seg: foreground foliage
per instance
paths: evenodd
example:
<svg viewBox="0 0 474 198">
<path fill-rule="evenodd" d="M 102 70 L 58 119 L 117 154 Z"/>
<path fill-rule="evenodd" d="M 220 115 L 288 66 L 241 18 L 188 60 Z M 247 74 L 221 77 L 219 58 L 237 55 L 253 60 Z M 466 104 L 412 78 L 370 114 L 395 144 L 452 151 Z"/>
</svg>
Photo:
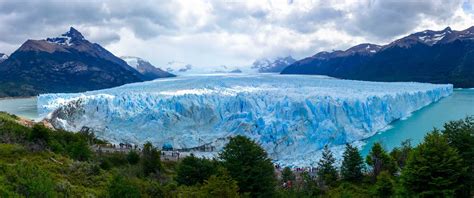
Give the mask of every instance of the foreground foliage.
<svg viewBox="0 0 474 198">
<path fill-rule="evenodd" d="M 408 140 L 389 152 L 379 143 L 374 144 L 364 162 L 357 147 L 347 144 L 340 167 L 327 146 L 315 171 L 295 171 L 287 166 L 281 170 L 275 170 L 270 158 L 258 144 L 244 136 L 231 137 L 218 159 L 199 158 L 191 155 L 178 162 L 160 160 L 160 151 L 150 143 L 146 143 L 141 150 L 108 153 L 93 151 L 91 146 L 105 144 L 86 130 L 78 133 L 71 133 L 59 130 L 54 131 L 40 124 L 27 127 L 20 124 L 17 117 L 0 112 L 0 197 L 199 197 L 363 197 L 473 197 L 474 118 L 470 117 L 463 120 L 446 123 L 443 129 L 435 130 L 428 134 L 420 144 L 413 148 Z"/>
</svg>

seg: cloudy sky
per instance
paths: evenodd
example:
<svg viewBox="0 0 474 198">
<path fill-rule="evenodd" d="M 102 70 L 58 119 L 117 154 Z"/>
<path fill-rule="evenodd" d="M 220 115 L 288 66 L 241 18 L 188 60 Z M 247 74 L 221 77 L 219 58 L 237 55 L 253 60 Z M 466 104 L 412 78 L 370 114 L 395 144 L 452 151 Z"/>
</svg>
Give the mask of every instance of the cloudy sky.
<svg viewBox="0 0 474 198">
<path fill-rule="evenodd" d="M 312 55 L 322 50 L 345 49 L 356 44 L 368 42 L 378 44 L 385 44 L 391 40 L 410 33 L 427 29 L 439 30 L 449 26 L 454 30 L 466 29 L 474 24 L 474 1 L 470 0 L 343 0 L 247 0 L 222 0 L 218 1 L 182 0 L 171 1 L 165 0 L 142 1 L 98 0 L 14 0 L 0 0 L 0 52 L 11 53 L 27 39 L 41 39 L 58 35 L 66 31 L 73 26 L 84 34 L 88 40 L 98 43 L 119 56 L 126 55 L 138 56 L 149 60 L 159 67 L 173 60 L 201 66 L 216 66 L 220 65 L 237 66 L 250 65 L 255 59 L 265 57 L 271 58 L 290 55 L 296 58 L 301 58 Z"/>
</svg>

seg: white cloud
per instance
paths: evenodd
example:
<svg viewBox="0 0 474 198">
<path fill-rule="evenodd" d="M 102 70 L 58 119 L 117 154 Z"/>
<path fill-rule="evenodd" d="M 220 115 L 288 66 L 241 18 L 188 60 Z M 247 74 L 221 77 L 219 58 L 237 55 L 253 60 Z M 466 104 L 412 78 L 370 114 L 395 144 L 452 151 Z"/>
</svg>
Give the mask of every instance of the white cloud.
<svg viewBox="0 0 474 198">
<path fill-rule="evenodd" d="M 416 31 L 427 29 L 442 29 L 447 26 L 457 29 L 464 29 L 473 25 L 474 20 L 472 2 L 457 0 L 450 1 L 392 0 L 292 0 L 257 1 L 245 0 L 192 0 L 159 1 L 147 0 L 138 2 L 121 0 L 84 1 L 75 0 L 67 1 L 46 0 L 16 1 L 0 1 L 0 51 L 10 53 L 28 38 L 38 39 L 57 35 L 67 30 L 70 25 L 76 27 L 90 40 L 103 45 L 117 55 L 131 55 L 143 57 L 158 65 L 163 65 L 174 60 L 203 66 L 232 65 L 248 65 L 258 58 L 292 55 L 298 58 L 312 55 L 322 50 L 344 49 L 362 42 L 383 44 L 403 35 Z"/>
</svg>

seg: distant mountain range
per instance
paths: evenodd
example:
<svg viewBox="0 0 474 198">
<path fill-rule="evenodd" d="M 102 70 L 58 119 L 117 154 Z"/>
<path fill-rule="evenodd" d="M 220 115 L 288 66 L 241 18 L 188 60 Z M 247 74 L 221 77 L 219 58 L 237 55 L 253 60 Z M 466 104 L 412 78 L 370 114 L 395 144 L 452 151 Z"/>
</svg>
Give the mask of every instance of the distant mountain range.
<svg viewBox="0 0 474 198">
<path fill-rule="evenodd" d="M 162 70 L 162 69 L 156 67 L 149 62 L 143 59 L 138 57 L 128 56 L 123 56 L 119 58 L 122 58 L 129 65 L 135 69 L 140 73 L 147 79 L 145 80 L 152 80 L 158 78 L 171 77 L 175 77 L 176 75 L 167 72 Z"/>
<path fill-rule="evenodd" d="M 259 73 L 278 73 L 282 71 L 283 69 L 297 61 L 293 58 L 294 57 L 288 56 L 286 57 L 279 57 L 273 60 L 267 59 L 268 58 L 259 59 L 254 62 L 251 67 L 252 69 L 256 69 Z"/>
<path fill-rule="evenodd" d="M 72 92 L 79 92 L 114 87 L 128 83 L 145 81 L 157 77 L 172 76 L 172 75 L 156 71 L 140 70 L 147 67 L 142 67 L 135 69 L 130 66 L 123 60 L 117 57 L 102 47 L 98 44 L 87 41 L 80 32 L 71 27 L 69 31 L 58 37 L 41 40 L 28 40 L 5 60 L 0 63 L 0 97 L 9 96 L 31 96 L 43 93 Z M 141 72 L 147 72 L 143 75 Z"/>
<path fill-rule="evenodd" d="M 320 52 L 311 57 L 308 57 L 298 61 L 285 68 L 281 73 L 284 74 L 307 74 L 326 75 L 339 78 L 350 79 L 376 81 L 411 81 L 435 83 L 450 83 L 457 87 L 474 87 L 474 26 L 463 31 L 455 31 L 449 28 L 439 31 L 428 30 L 412 34 L 382 46 L 371 44 L 361 44 L 350 48 L 344 51 Z"/>
</svg>

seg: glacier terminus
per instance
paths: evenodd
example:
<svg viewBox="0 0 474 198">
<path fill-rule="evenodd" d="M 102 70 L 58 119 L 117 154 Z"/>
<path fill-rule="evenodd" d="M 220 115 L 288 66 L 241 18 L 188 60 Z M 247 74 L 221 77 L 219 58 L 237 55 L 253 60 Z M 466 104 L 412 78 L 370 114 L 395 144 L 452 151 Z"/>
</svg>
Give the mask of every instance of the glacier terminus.
<svg viewBox="0 0 474 198">
<path fill-rule="evenodd" d="M 115 143 L 144 144 L 147 140 L 160 147 L 166 144 L 171 145 L 176 149 L 191 149 L 204 146 L 212 149 L 211 154 L 217 153 L 233 135 L 246 135 L 262 145 L 276 163 L 297 166 L 310 166 L 316 164 L 318 152 L 326 145 L 336 147 L 349 143 L 354 143 L 369 137 L 388 126 L 391 122 L 409 116 L 412 112 L 452 94 L 453 85 L 406 82 L 370 82 L 338 79 L 322 76 L 262 74 L 249 75 L 227 74 L 225 75 L 200 75 L 172 78 L 129 84 L 114 88 L 81 93 L 61 94 L 43 94 L 38 97 L 38 108 L 42 116 L 50 120 L 54 127 L 72 131 L 80 131 L 84 126 L 92 129 L 97 136 Z"/>
</svg>

